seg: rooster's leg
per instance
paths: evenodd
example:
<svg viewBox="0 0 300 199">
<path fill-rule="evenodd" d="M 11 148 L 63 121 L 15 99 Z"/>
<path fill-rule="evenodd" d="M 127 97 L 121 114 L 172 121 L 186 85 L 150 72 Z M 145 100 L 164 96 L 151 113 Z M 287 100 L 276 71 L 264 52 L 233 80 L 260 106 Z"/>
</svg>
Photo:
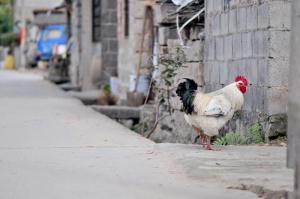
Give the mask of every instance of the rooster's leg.
<svg viewBox="0 0 300 199">
<path fill-rule="evenodd" d="M 207 136 L 207 142 L 206 149 L 209 150 L 213 150 L 211 146 L 211 137 Z"/>
<path fill-rule="evenodd" d="M 205 146 L 206 144 L 206 137 L 202 130 L 201 129 L 194 126 L 193 127 L 198 134 L 199 134 L 201 141 L 202 145 Z"/>
<path fill-rule="evenodd" d="M 220 149 L 213 149 L 211 146 L 211 137 L 209 136 L 207 136 L 207 144 L 205 149 L 207 150 L 220 151 Z"/>
</svg>

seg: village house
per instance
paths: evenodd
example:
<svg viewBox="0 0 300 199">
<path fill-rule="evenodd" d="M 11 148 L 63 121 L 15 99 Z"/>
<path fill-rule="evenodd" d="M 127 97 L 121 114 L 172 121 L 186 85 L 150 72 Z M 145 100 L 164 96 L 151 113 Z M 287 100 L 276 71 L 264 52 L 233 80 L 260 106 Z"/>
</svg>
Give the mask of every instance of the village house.
<svg viewBox="0 0 300 199">
<path fill-rule="evenodd" d="M 289 59 L 290 12 L 290 1 L 280 1 L 220 0 L 202 1 L 196 0 L 187 5 L 185 12 L 178 11 L 179 6 L 174 5 L 172 1 L 112 0 L 96 0 L 90 1 L 74 0 L 72 6 L 72 30 L 74 45 L 72 53 L 70 72 L 72 83 L 79 86 L 84 90 L 94 89 L 98 85 L 109 83 L 111 77 L 117 77 L 119 88 L 119 98 L 126 100 L 128 91 L 131 89 L 132 81 L 137 75 L 145 77 L 148 86 L 153 75 L 161 66 L 156 65 L 160 57 L 174 53 L 178 47 L 182 49 L 186 58 L 184 62 L 185 68 L 179 69 L 178 74 L 175 78 L 175 84 L 180 78 L 187 77 L 195 79 L 203 90 L 207 92 L 219 89 L 232 82 L 234 77 L 239 74 L 247 76 L 250 85 L 245 97 L 246 101 L 243 110 L 236 115 L 223 131 L 243 132 L 255 122 L 259 122 L 263 125 L 267 140 L 286 134 L 287 90 Z M 186 124 L 180 111 L 181 105 L 176 97 L 171 97 L 171 103 L 174 110 L 171 115 L 160 121 L 151 138 L 161 142 L 176 142 L 191 143 L 197 134 Z M 156 105 L 155 98 L 155 90 L 153 99 L 144 111 L 142 121 L 149 126 L 153 125 Z M 179 26 L 186 25 L 182 30 L 179 38 L 176 22 L 177 14 L 179 19 Z M 185 24 L 192 16 L 197 16 L 192 20 Z M 163 115 L 164 110 L 160 110 Z M 199 12 L 203 8 L 203 12 Z"/>
</svg>

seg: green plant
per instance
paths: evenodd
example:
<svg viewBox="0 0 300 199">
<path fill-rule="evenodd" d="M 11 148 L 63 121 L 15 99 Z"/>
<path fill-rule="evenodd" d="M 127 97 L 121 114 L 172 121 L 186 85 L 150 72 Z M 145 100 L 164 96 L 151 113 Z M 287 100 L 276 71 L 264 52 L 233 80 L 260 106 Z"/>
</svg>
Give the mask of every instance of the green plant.
<svg viewBox="0 0 300 199">
<path fill-rule="evenodd" d="M 215 141 L 212 143 L 215 145 L 236 145 L 255 144 L 259 144 L 264 143 L 263 130 L 262 125 L 258 122 L 256 122 L 248 128 L 245 134 L 246 135 L 243 135 L 239 133 L 232 133 L 232 132 L 227 134 L 223 137 L 217 137 Z"/>
<path fill-rule="evenodd" d="M 0 34 L 3 33 L 5 33 L 12 32 L 13 28 L 13 18 L 12 9 L 11 5 L 7 3 L 8 4 L 1 4 L 0 7 Z"/>
<path fill-rule="evenodd" d="M 212 143 L 215 145 L 241 145 L 245 144 L 246 139 L 242 134 L 236 133 L 231 132 L 231 133 L 226 134 L 224 137 L 218 138 Z"/>
<path fill-rule="evenodd" d="M 178 73 L 178 69 L 179 69 L 186 66 L 184 66 L 185 56 L 183 50 L 179 47 L 176 48 L 176 53 L 174 57 L 171 55 L 162 56 L 160 59 L 160 64 L 162 65 L 163 69 L 161 73 L 161 79 L 162 79 L 164 84 L 168 87 L 172 86 L 174 82 L 174 78 Z"/>
<path fill-rule="evenodd" d="M 106 93 L 110 93 L 111 92 L 110 85 L 106 84 L 105 84 L 101 86 L 101 91 L 102 91 Z"/>
<path fill-rule="evenodd" d="M 227 145 L 227 141 L 226 141 L 225 137 L 217 137 L 215 141 L 214 140 L 213 145 L 222 146 Z"/>
<path fill-rule="evenodd" d="M 183 67 L 185 67 L 184 63 L 186 59 L 183 49 L 181 47 L 177 47 L 176 49 L 176 53 L 174 54 L 169 54 L 160 57 L 159 62 L 161 70 L 160 75 L 160 79 L 161 81 L 154 82 L 154 86 L 153 89 L 157 95 L 156 96 L 156 101 L 158 102 L 156 108 L 156 117 L 154 125 L 148 133 L 147 138 L 149 138 L 156 128 L 159 122 L 165 118 L 166 117 L 171 115 L 174 110 L 172 109 L 170 101 L 171 95 L 172 86 L 174 86 L 174 81 L 179 69 Z M 167 114 L 161 114 L 162 110 L 163 110 L 167 112 Z"/>
<path fill-rule="evenodd" d="M 19 35 L 16 33 L 12 33 L 13 32 L 9 33 L 6 33 L 0 34 L 0 46 L 10 46 L 14 44 L 19 43 Z"/>
<path fill-rule="evenodd" d="M 258 122 L 255 123 L 248 128 L 245 134 L 246 140 L 247 138 L 247 143 L 250 144 L 259 144 L 264 143 L 263 129 L 261 124 Z"/>
<path fill-rule="evenodd" d="M 140 122 L 140 123 L 133 125 L 134 126 L 130 129 L 139 134 L 140 134 L 145 131 L 148 127 L 147 123 L 145 122 Z"/>
</svg>

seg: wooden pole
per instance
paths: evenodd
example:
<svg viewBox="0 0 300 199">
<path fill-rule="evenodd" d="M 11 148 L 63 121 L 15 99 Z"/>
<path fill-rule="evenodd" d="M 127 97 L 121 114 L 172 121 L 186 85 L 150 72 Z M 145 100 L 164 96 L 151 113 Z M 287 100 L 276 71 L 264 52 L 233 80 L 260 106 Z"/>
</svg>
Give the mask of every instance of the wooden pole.
<svg viewBox="0 0 300 199">
<path fill-rule="evenodd" d="M 300 92 L 299 88 L 300 82 L 300 0 L 292 0 L 292 22 L 291 41 L 290 62 L 289 85 L 289 90 L 288 125 L 288 168 L 295 168 L 295 173 L 294 194 L 288 198 L 292 198 L 296 199 L 300 198 Z"/>
</svg>

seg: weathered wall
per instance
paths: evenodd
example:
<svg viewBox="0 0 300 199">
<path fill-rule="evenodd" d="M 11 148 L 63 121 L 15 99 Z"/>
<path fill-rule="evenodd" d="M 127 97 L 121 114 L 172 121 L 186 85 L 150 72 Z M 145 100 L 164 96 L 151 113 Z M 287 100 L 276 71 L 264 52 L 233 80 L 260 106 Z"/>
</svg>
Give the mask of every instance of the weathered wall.
<svg viewBox="0 0 300 199">
<path fill-rule="evenodd" d="M 101 5 L 99 10 L 96 10 L 97 14 L 101 15 L 101 20 L 100 22 L 101 30 L 100 34 L 97 33 L 96 37 L 100 37 L 98 41 L 93 41 L 93 29 L 92 25 L 93 21 L 93 6 L 92 1 L 75 0 L 77 1 L 73 1 L 72 27 L 73 33 L 74 45 L 72 53 L 70 72 L 72 84 L 81 86 L 83 90 L 94 89 L 97 83 L 107 83 L 110 76 L 117 76 L 118 45 L 117 36 L 117 15 L 116 0 L 109 0 L 101 1 Z"/>
<path fill-rule="evenodd" d="M 205 62 L 204 66 L 204 79 L 206 92 L 218 89 L 225 85 L 231 83 L 236 75 L 242 75 L 246 76 L 250 84 L 245 97 L 246 101 L 243 110 L 242 114 L 230 123 L 229 128 L 239 132 L 243 132 L 247 126 L 261 118 L 264 122 L 268 123 L 270 115 L 286 113 L 287 109 L 287 94 L 289 59 L 290 14 L 290 2 L 283 0 L 274 1 L 268 0 L 261 1 L 255 0 L 206 0 L 205 51 L 204 58 Z"/>
<path fill-rule="evenodd" d="M 102 80 L 108 82 L 110 77 L 113 76 L 117 76 L 118 56 L 118 52 L 117 29 L 117 0 L 102 0 L 101 3 L 101 33 L 102 55 L 102 67 L 103 69 Z"/>
<path fill-rule="evenodd" d="M 78 86 L 80 85 L 79 78 L 79 71 L 81 52 L 81 4 L 81 0 L 77 0 L 72 3 L 72 7 L 71 24 L 72 24 L 71 28 L 73 40 L 73 46 L 71 49 L 71 57 L 70 59 L 71 63 L 69 67 L 69 72 L 71 84 L 74 86 Z"/>
<path fill-rule="evenodd" d="M 100 55 L 101 51 L 100 50 L 100 43 L 96 43 L 92 41 L 92 1 L 81 1 L 81 32 L 80 36 L 81 48 L 81 54 L 79 68 L 79 79 L 82 89 L 85 90 L 91 89 L 93 87 L 92 80 L 93 71 L 91 71 L 92 69 L 92 63 L 94 56 Z"/>
<path fill-rule="evenodd" d="M 120 96 L 122 99 L 126 99 L 126 92 L 128 91 L 130 76 L 136 74 L 137 66 L 138 68 L 140 47 L 142 36 L 142 32 L 145 10 L 145 6 L 153 4 L 154 0 L 129 0 L 129 35 L 124 37 L 124 31 L 119 31 L 119 36 L 118 34 L 120 49 L 119 47 L 118 63 L 119 61 L 118 68 L 118 76 L 120 84 L 120 92 L 121 90 Z M 149 56 L 143 55 L 143 61 L 142 66 L 147 68 L 150 59 Z M 119 15 L 119 20 L 119 25 L 124 25 L 120 21 L 125 16 Z M 149 75 L 149 71 L 145 71 L 141 70 L 142 74 Z M 147 43 L 147 41 L 144 42 Z"/>
</svg>

